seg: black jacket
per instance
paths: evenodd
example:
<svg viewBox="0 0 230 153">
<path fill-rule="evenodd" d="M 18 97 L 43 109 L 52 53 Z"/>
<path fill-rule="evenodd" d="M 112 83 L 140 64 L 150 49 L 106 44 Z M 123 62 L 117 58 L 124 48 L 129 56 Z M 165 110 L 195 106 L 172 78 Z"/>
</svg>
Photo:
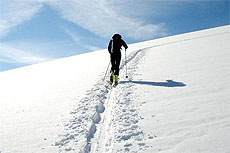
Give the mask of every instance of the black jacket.
<svg viewBox="0 0 230 153">
<path fill-rule="evenodd" d="M 108 47 L 109 54 L 110 53 L 114 53 L 112 54 L 120 53 L 121 47 L 123 46 L 126 50 L 128 47 L 124 40 L 122 39 L 113 39 L 111 40 L 110 41 Z"/>
</svg>

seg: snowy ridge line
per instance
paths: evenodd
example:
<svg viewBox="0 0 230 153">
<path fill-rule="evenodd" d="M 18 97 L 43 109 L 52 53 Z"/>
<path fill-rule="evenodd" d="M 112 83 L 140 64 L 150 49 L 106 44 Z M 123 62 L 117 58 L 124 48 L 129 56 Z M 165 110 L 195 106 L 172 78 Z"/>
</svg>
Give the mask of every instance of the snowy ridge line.
<svg viewBox="0 0 230 153">
<path fill-rule="evenodd" d="M 220 33 L 209 35 L 202 36 L 190 38 L 185 39 L 181 40 L 174 41 L 160 44 L 154 44 L 153 42 L 152 46 L 147 47 L 140 49 L 136 51 L 135 50 L 133 54 L 132 52 L 130 56 L 129 54 L 129 58 L 128 56 L 125 64 L 125 59 L 123 59 L 121 65 L 120 64 L 120 69 L 124 69 L 122 68 L 124 67 L 126 63 L 128 63 L 133 59 L 136 57 L 139 52 L 144 51 L 149 49 L 158 47 L 167 45 L 176 43 L 188 41 L 193 40 L 200 39 L 204 38 L 217 36 L 220 35 L 229 34 L 230 32 L 224 32 Z"/>
<path fill-rule="evenodd" d="M 229 34 L 230 32 L 224 32 L 220 33 L 209 35 L 202 36 L 190 38 L 185 39 L 181 40 L 174 41 L 166 43 L 164 43 L 151 46 L 153 47 L 149 47 L 147 48 L 152 48 L 156 47 L 163 46 L 176 43 L 188 41 L 193 40 L 200 39 L 204 38 L 217 36 L 220 35 Z"/>
</svg>

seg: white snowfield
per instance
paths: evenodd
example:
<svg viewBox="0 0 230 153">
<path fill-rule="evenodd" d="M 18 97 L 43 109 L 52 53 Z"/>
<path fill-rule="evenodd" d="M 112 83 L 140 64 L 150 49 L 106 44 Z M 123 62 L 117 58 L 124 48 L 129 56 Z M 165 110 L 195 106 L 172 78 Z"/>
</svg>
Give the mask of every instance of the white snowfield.
<svg viewBox="0 0 230 153">
<path fill-rule="evenodd" d="M 128 79 L 125 78 L 126 70 L 123 52 L 120 75 L 120 83 L 116 88 L 112 88 L 103 78 L 109 62 L 109 54 L 106 49 L 99 51 L 20 68 L 8 71 L 0 72 L 0 153 L 129 153 L 230 153 L 230 42 L 230 25 L 221 27 L 148 41 L 129 45 L 127 52 L 127 61 Z M 110 78 L 108 73 L 106 79 Z"/>
</svg>

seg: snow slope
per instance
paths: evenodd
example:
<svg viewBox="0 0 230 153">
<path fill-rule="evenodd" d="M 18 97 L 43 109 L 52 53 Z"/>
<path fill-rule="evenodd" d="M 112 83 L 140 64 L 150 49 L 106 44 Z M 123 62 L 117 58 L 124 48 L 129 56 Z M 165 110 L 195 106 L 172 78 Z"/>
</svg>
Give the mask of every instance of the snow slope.
<svg viewBox="0 0 230 153">
<path fill-rule="evenodd" d="M 33 152 L 46 153 L 61 152 L 102 153 L 106 152 L 115 153 L 122 152 L 153 153 L 157 152 L 168 153 L 230 153 L 230 142 L 230 78 L 230 52 L 230 26 L 216 28 L 169 37 L 129 45 L 127 52 L 128 79 L 125 78 L 125 61 L 121 63 L 120 83 L 116 88 L 112 88 L 103 79 L 109 60 L 108 52 L 104 50 L 94 52 L 25 67 L 0 73 L 0 153 L 29 153 Z"/>
</svg>

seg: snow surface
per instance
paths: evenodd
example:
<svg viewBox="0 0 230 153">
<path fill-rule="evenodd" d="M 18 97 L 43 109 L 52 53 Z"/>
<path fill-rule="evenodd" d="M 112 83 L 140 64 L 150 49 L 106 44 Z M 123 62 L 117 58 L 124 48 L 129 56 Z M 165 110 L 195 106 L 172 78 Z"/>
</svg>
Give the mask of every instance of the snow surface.
<svg viewBox="0 0 230 153">
<path fill-rule="evenodd" d="M 55 153 L 59 152 L 80 153 L 124 153 L 128 152 L 135 153 L 153 153 L 157 152 L 166 153 L 230 153 L 230 66 L 230 25 L 216 28 L 153 40 L 129 45 L 127 56 L 128 79 L 125 78 L 125 67 L 124 54 L 121 66 L 120 83 L 116 88 L 112 88 L 103 78 L 109 62 L 109 55 L 107 51 L 103 50 L 48 62 L 8 71 L 0 72 L 0 153 Z M 106 79 L 109 77 L 107 73 Z"/>
</svg>

